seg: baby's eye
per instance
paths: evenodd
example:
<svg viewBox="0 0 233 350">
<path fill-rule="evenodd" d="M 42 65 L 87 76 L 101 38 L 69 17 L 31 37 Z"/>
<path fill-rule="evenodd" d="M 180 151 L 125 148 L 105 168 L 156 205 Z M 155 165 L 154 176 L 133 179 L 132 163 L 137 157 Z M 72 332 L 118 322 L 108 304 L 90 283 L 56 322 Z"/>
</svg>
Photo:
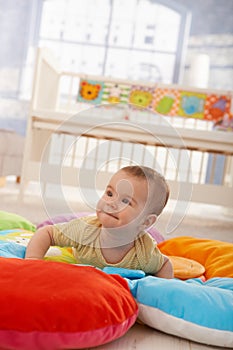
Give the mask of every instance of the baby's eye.
<svg viewBox="0 0 233 350">
<path fill-rule="evenodd" d="M 124 204 L 128 204 L 131 205 L 131 203 L 129 199 L 127 198 L 123 198 L 122 201 Z"/>
<path fill-rule="evenodd" d="M 113 195 L 112 191 L 108 190 L 107 189 L 106 194 L 108 197 L 112 197 Z"/>
</svg>

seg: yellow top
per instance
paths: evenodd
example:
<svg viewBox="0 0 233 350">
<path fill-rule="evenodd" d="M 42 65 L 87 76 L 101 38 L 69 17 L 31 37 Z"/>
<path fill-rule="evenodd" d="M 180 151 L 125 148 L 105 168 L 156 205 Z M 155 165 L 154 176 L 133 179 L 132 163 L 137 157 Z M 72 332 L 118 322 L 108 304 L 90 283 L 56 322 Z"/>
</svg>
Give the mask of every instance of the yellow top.
<svg viewBox="0 0 233 350">
<path fill-rule="evenodd" d="M 156 274 L 161 268 L 164 262 L 164 258 L 163 256 L 157 247 L 156 241 L 146 232 L 141 232 L 135 241 L 134 245 L 127 253 L 120 262 L 112 264 L 107 262 L 102 254 L 99 242 L 101 228 L 101 224 L 96 216 L 88 216 L 72 220 L 67 223 L 57 224 L 53 226 L 53 232 L 54 244 L 58 246 L 68 247 L 69 246 L 73 247 L 73 251 L 74 255 L 77 260 L 77 263 L 91 265 L 102 269 L 106 266 L 119 267 L 123 268 L 144 270 L 143 271 L 148 274 Z"/>
</svg>

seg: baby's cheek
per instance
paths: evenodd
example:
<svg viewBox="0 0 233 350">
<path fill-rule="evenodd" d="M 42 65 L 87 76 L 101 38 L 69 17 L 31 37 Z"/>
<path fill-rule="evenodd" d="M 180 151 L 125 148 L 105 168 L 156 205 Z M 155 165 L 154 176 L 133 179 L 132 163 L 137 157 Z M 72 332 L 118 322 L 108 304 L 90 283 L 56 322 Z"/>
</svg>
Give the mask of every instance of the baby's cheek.
<svg viewBox="0 0 233 350">
<path fill-rule="evenodd" d="M 104 200 L 102 197 L 97 203 L 96 210 L 99 211 L 97 210 L 102 210 L 104 206 L 105 201 Z"/>
<path fill-rule="evenodd" d="M 121 201 L 121 202 L 118 203 L 118 209 L 120 212 L 127 211 L 126 213 L 127 216 L 127 212 L 130 212 L 131 210 L 131 205 L 130 207 L 129 203 L 125 203 Z"/>
</svg>

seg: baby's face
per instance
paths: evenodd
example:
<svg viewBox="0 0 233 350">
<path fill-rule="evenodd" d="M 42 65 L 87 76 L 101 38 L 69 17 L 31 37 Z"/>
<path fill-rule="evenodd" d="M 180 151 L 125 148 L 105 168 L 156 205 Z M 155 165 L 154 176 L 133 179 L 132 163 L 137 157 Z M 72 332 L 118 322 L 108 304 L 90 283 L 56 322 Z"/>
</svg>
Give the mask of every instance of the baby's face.
<svg viewBox="0 0 233 350">
<path fill-rule="evenodd" d="M 111 179 L 102 197 L 97 204 L 97 215 L 103 227 L 108 229 L 113 228 L 119 229 L 122 228 L 133 233 L 133 231 L 139 232 L 139 227 L 145 217 L 145 207 L 148 195 L 148 190 L 147 181 L 130 175 L 122 170 L 119 170 Z"/>
</svg>

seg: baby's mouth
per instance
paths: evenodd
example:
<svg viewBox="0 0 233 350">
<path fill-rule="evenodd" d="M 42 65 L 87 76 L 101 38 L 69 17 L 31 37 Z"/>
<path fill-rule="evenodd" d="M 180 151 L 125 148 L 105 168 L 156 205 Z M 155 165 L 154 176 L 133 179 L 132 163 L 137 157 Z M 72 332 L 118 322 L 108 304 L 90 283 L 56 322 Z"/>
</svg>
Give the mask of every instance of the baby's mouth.
<svg viewBox="0 0 233 350">
<path fill-rule="evenodd" d="M 113 212 L 110 212 L 100 208 L 97 208 L 97 212 L 105 214 L 114 218 L 117 220 L 119 220 L 118 216 Z"/>
<path fill-rule="evenodd" d="M 118 220 L 119 220 L 117 216 L 113 213 L 111 212 L 103 211 L 103 213 L 112 217 Z"/>
</svg>

